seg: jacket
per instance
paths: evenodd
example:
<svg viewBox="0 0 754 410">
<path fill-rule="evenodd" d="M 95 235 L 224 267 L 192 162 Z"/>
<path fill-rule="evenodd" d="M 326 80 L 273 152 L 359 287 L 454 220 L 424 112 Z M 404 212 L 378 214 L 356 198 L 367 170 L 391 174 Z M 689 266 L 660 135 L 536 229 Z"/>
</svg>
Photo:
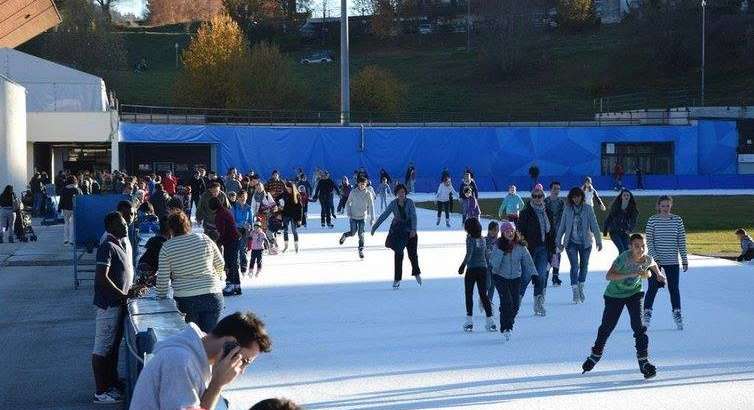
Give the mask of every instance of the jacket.
<svg viewBox="0 0 754 410">
<path fill-rule="evenodd" d="M 226 207 L 221 207 L 216 210 L 215 223 L 219 236 L 219 241 L 224 244 L 230 244 L 239 240 L 239 235 L 234 218 L 230 211 Z"/>
<path fill-rule="evenodd" d="M 549 195 L 544 199 L 548 214 L 551 218 L 550 222 L 552 227 L 553 232 L 557 232 L 562 216 L 563 211 L 565 204 L 564 199 L 560 198 L 552 199 Z"/>
<path fill-rule="evenodd" d="M 522 234 L 527 244 L 527 248 L 531 252 L 538 247 L 544 245 L 548 252 L 554 253 L 555 249 L 555 233 L 553 225 L 550 223 L 550 229 L 545 235 L 545 240 L 542 241 L 541 229 L 540 222 L 533 207 L 529 203 L 520 214 L 517 224 L 517 228 Z M 549 220 L 551 218 L 545 206 L 545 213 Z"/>
<path fill-rule="evenodd" d="M 340 196 L 347 199 L 349 196 L 352 190 L 352 186 L 349 184 L 345 184 L 341 183 L 340 186 Z"/>
<path fill-rule="evenodd" d="M 488 255 L 485 238 L 473 238 L 467 235 L 466 242 L 466 254 L 459 270 L 460 274 L 465 266 L 467 269 L 482 268 L 487 268 L 488 264 Z"/>
<path fill-rule="evenodd" d="M 249 250 L 264 250 L 264 245 L 266 241 L 266 234 L 258 229 L 254 229 L 250 234 L 248 244 Z"/>
<path fill-rule="evenodd" d="M 481 213 L 477 198 L 473 196 L 467 198 L 465 197 L 461 199 L 462 204 L 463 216 L 468 219 L 469 218 L 479 218 Z"/>
<path fill-rule="evenodd" d="M 195 197 L 199 198 L 206 190 L 206 184 L 204 179 L 200 177 L 196 177 L 191 179 L 190 185 L 192 189 L 192 194 L 197 196 Z"/>
<path fill-rule="evenodd" d="M 206 222 L 214 225 L 215 217 L 215 211 L 209 210 L 209 202 L 212 196 L 208 190 L 201 195 L 197 208 L 196 217 L 197 222 Z M 225 193 L 221 191 L 218 196 L 218 198 L 225 207 L 228 208 L 230 207 L 230 203 Z"/>
<path fill-rule="evenodd" d="M 503 217 L 507 215 L 517 215 L 524 207 L 524 202 L 519 195 L 509 193 L 502 201 L 498 211 L 498 214 Z"/>
<path fill-rule="evenodd" d="M 514 279 L 522 277 L 522 273 L 526 273 L 528 277 L 538 274 L 528 249 L 520 244 L 515 244 L 510 253 L 506 253 L 496 246 L 492 250 L 489 262 L 493 275 L 498 275 L 505 279 Z"/>
<path fill-rule="evenodd" d="M 285 192 L 281 198 L 283 203 L 282 208 L 282 212 L 283 216 L 290 218 L 296 223 L 300 222 L 302 220 L 303 212 L 303 208 L 301 202 L 295 203 L 293 200 L 292 194 Z"/>
<path fill-rule="evenodd" d="M 58 210 L 67 210 L 72 211 L 74 204 L 74 197 L 78 195 L 83 195 L 82 191 L 78 187 L 77 185 L 71 184 L 65 186 L 62 190 L 60 195 L 60 199 L 58 207 Z"/>
<path fill-rule="evenodd" d="M 286 191 L 285 184 L 282 180 L 278 179 L 279 180 L 274 180 L 270 179 L 265 185 L 265 190 L 271 194 L 275 199 L 279 199 L 282 195 Z"/>
<path fill-rule="evenodd" d="M 316 186 L 313 200 L 324 198 L 330 198 L 334 192 L 339 193 L 338 189 L 334 182 L 331 178 L 319 180 Z"/>
<path fill-rule="evenodd" d="M 232 210 L 234 219 L 237 227 L 242 228 L 253 223 L 254 218 L 253 217 L 252 207 L 247 204 L 241 204 L 237 202 L 232 205 Z"/>
<path fill-rule="evenodd" d="M 345 208 L 347 216 L 351 219 L 360 220 L 365 220 L 368 214 L 371 220 L 374 221 L 374 201 L 370 192 L 366 189 L 363 191 L 357 188 L 352 190 L 346 202 Z"/>
<path fill-rule="evenodd" d="M 154 209 L 156 215 L 161 219 L 167 218 L 168 214 L 168 202 L 171 198 L 169 196 L 166 192 L 161 192 L 157 191 L 150 197 L 149 201 L 152 205 Z"/>
<path fill-rule="evenodd" d="M 371 231 L 375 232 L 377 228 L 381 225 L 391 213 L 395 219 L 400 217 L 400 213 L 398 203 L 399 200 L 397 198 L 389 203 L 387 207 L 377 219 L 373 225 Z M 416 231 L 417 227 L 417 223 L 416 208 L 414 202 L 409 198 L 405 199 L 404 207 L 409 226 L 412 231 Z"/>
<path fill-rule="evenodd" d="M 440 183 L 437 190 L 436 195 L 436 200 L 440 202 L 446 202 L 452 200 L 452 197 L 458 198 L 459 196 L 458 194 L 452 186 L 453 185 L 447 185 L 444 183 Z"/>
<path fill-rule="evenodd" d="M 466 188 L 466 187 L 470 187 L 472 191 L 473 196 L 478 199 L 479 194 L 478 191 L 477 186 L 474 180 L 472 179 L 469 184 L 466 184 L 463 180 L 461 183 L 459 187 L 459 193 L 463 194 L 463 193 Z"/>
<path fill-rule="evenodd" d="M 202 341 L 205 334 L 193 323 L 189 323 L 182 331 L 158 343 L 155 347 L 152 358 L 146 364 L 142 370 L 137 381 L 132 396 L 130 410 L 175 410 L 198 407 L 211 378 L 211 368 Z"/>
<path fill-rule="evenodd" d="M 620 208 L 616 211 L 612 207 L 604 222 L 603 231 L 606 234 L 613 231 L 618 231 L 628 233 L 632 232 L 635 228 L 637 223 L 638 213 L 629 213 L 628 209 L 624 210 Z"/>
<path fill-rule="evenodd" d="M 162 178 L 162 185 L 164 189 L 164 191 L 171 195 L 175 195 L 176 191 L 177 183 L 177 178 L 171 175 L 170 177 L 166 177 Z"/>
<path fill-rule="evenodd" d="M 587 204 L 583 202 L 581 214 L 583 230 L 581 233 L 582 237 L 582 244 L 587 247 L 591 245 L 593 238 L 596 242 L 601 248 L 602 242 L 602 237 L 593 208 Z M 570 242 L 576 213 L 573 206 L 567 204 L 563 211 L 562 218 L 556 236 L 556 243 L 559 248 L 566 248 Z"/>
</svg>

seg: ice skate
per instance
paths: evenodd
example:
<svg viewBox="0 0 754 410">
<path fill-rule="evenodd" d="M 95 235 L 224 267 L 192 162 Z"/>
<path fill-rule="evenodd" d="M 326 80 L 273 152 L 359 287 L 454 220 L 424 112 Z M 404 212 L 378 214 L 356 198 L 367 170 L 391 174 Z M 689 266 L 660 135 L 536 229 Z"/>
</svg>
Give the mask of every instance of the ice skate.
<svg viewBox="0 0 754 410">
<path fill-rule="evenodd" d="M 656 368 L 653 364 L 649 363 L 647 359 L 639 359 L 639 368 L 645 379 L 650 379 L 656 376 Z"/>
<path fill-rule="evenodd" d="M 486 321 L 485 329 L 490 332 L 497 332 L 497 327 L 492 317 L 488 317 L 487 316 Z"/>
<path fill-rule="evenodd" d="M 294 247 L 295 253 L 298 253 L 299 251 L 299 246 L 298 241 L 294 241 Z"/>
<path fill-rule="evenodd" d="M 343 233 L 340 238 L 339 241 L 339 245 L 343 245 L 346 239 L 346 235 L 347 234 Z"/>
<path fill-rule="evenodd" d="M 358 251 L 359 257 L 360 259 L 364 259 L 364 254 L 363 249 L 359 249 Z"/>
<path fill-rule="evenodd" d="M 506 330 L 502 332 L 503 337 L 503 341 L 506 342 L 510 341 L 511 336 L 511 332 L 510 330 Z"/>
<path fill-rule="evenodd" d="M 673 310 L 673 317 L 677 330 L 683 330 L 684 328 L 682 314 L 680 309 L 677 309 Z"/>
<path fill-rule="evenodd" d="M 471 317 L 467 317 L 466 321 L 463 326 L 464 331 L 467 332 L 472 332 L 473 330 L 473 322 Z"/>
<path fill-rule="evenodd" d="M 583 370 L 582 374 L 586 373 L 590 371 L 594 368 L 596 364 L 601 358 L 601 354 L 597 354 L 593 352 L 592 353 L 585 361 L 582 365 L 582 370 Z"/>
<path fill-rule="evenodd" d="M 400 286 L 400 281 L 394 281 L 393 284 L 393 288 L 394 290 L 398 290 Z"/>
<path fill-rule="evenodd" d="M 652 310 L 650 309 L 644 309 L 642 317 L 642 320 L 643 326 L 649 328 L 652 317 Z"/>
<path fill-rule="evenodd" d="M 285 253 L 287 251 L 289 244 L 289 242 L 288 241 L 284 241 L 284 246 L 282 250 L 282 253 Z"/>
<path fill-rule="evenodd" d="M 577 285 L 572 285 L 572 304 L 578 304 L 580 299 L 579 298 L 579 290 Z"/>
<path fill-rule="evenodd" d="M 584 284 L 585 286 L 584 282 L 580 282 L 578 285 L 578 289 L 579 301 L 580 303 L 584 303 L 585 301 Z"/>
<path fill-rule="evenodd" d="M 419 286 L 422 286 L 423 282 L 420 274 L 418 274 L 414 276 L 414 277 Z"/>
</svg>

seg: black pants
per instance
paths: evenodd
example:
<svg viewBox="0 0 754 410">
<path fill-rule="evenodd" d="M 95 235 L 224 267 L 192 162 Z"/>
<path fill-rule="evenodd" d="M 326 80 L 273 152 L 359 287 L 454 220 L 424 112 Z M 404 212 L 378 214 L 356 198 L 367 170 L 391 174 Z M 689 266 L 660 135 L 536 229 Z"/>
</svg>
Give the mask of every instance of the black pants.
<svg viewBox="0 0 754 410">
<path fill-rule="evenodd" d="M 333 206 L 333 200 L 331 194 L 326 196 L 320 196 L 321 214 L 321 223 L 331 225 L 331 209 Z"/>
<path fill-rule="evenodd" d="M 250 262 L 249 269 L 253 269 L 255 262 L 256 262 L 257 269 L 261 269 L 262 267 L 262 256 L 263 252 L 262 248 L 257 250 L 252 250 L 251 253 L 251 258 Z"/>
<path fill-rule="evenodd" d="M 348 197 L 346 196 L 341 196 L 340 195 L 339 200 L 337 207 L 337 211 L 340 212 L 344 210 Z"/>
<path fill-rule="evenodd" d="M 615 298 L 604 296 L 605 304 L 602 320 L 593 349 L 593 352 L 601 354 L 608 339 L 618 322 L 625 305 L 629 313 L 631 326 L 634 333 L 635 343 L 638 358 L 646 358 L 648 354 L 648 337 L 646 333 L 646 327 L 642 325 L 641 310 L 641 302 L 643 295 L 642 291 L 628 298 Z"/>
<path fill-rule="evenodd" d="M 416 235 L 412 238 L 409 238 L 406 247 L 412 268 L 412 276 L 416 276 L 421 274 L 419 266 L 417 249 L 418 247 L 418 235 Z M 402 248 L 400 251 L 396 250 L 394 254 L 394 281 L 402 281 L 402 270 L 404 255 L 404 251 Z"/>
<path fill-rule="evenodd" d="M 493 275 L 492 278 L 498 293 L 500 302 L 499 306 L 500 316 L 500 331 L 512 330 L 520 305 L 520 296 L 521 278 L 509 279 L 504 278 L 498 275 Z"/>
<path fill-rule="evenodd" d="M 306 227 L 307 226 L 307 222 L 308 204 L 308 200 L 307 202 L 303 204 L 302 221 L 302 226 Z"/>
<path fill-rule="evenodd" d="M 679 285 L 679 265 L 660 265 L 667 278 L 667 287 L 670 294 L 671 304 L 673 310 L 677 309 L 681 309 L 681 301 Z M 659 289 L 662 286 L 653 274 L 648 280 L 648 288 L 644 302 L 644 308 L 652 310 L 653 306 L 654 300 Z"/>
<path fill-rule="evenodd" d="M 451 205 L 452 201 L 438 201 L 437 204 L 437 214 L 438 220 L 441 216 L 444 210 L 445 214 L 446 219 L 449 219 L 449 214 L 451 211 Z"/>
<path fill-rule="evenodd" d="M 736 260 L 740 262 L 747 261 L 754 259 L 754 249 L 749 249 L 748 251 L 739 256 Z"/>
<path fill-rule="evenodd" d="M 473 310 L 473 294 L 474 286 L 476 285 L 480 299 L 483 305 L 487 317 L 492 317 L 491 304 L 487 293 L 486 280 L 487 268 L 471 268 L 473 269 L 468 269 L 464 278 L 465 292 L 465 300 L 467 316 L 472 316 Z"/>
</svg>

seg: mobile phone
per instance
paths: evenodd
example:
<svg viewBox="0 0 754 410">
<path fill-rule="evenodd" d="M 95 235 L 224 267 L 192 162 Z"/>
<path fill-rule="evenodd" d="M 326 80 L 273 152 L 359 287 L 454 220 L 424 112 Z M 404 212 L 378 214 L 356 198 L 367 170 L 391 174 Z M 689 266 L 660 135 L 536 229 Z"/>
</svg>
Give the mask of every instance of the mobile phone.
<svg viewBox="0 0 754 410">
<path fill-rule="evenodd" d="M 229 342 L 224 343 L 223 351 L 223 358 L 225 358 L 228 354 L 236 348 L 240 346 L 237 342 L 233 341 Z"/>
</svg>

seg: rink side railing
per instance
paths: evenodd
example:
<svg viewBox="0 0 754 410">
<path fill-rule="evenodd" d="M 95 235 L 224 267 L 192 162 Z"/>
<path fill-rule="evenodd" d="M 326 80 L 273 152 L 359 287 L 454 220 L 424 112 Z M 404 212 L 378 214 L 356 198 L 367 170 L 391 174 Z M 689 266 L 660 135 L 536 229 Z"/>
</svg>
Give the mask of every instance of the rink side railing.
<svg viewBox="0 0 754 410">
<path fill-rule="evenodd" d="M 685 109 L 653 109 L 648 110 L 620 112 L 615 115 L 596 114 L 590 111 L 581 114 L 565 113 L 556 110 L 533 112 L 516 111 L 492 113 L 472 112 L 403 112 L 392 114 L 384 114 L 368 112 L 350 112 L 350 126 L 418 127 L 493 127 L 507 126 L 544 127 L 570 127 L 642 125 L 688 125 L 690 121 L 689 111 Z M 252 126 L 341 126 L 341 113 L 337 111 L 310 111 L 231 109 L 134 105 L 123 104 L 118 106 L 120 120 L 126 122 L 158 124 L 196 125 L 215 124 L 232 124 Z"/>
</svg>

